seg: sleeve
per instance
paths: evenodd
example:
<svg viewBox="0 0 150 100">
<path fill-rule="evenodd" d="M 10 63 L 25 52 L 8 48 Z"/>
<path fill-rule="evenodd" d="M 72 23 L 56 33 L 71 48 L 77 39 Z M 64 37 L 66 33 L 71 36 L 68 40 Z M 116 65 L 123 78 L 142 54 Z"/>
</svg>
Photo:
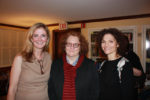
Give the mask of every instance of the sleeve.
<svg viewBox="0 0 150 100">
<path fill-rule="evenodd" d="M 51 66 L 50 77 L 48 81 L 48 95 L 50 100 L 56 100 L 56 98 L 54 97 L 56 97 L 55 93 L 53 80 L 54 76 L 54 70 L 55 64 L 54 63 L 56 62 L 53 62 Z"/>
<path fill-rule="evenodd" d="M 93 80 L 92 84 L 93 83 L 91 88 L 92 88 L 93 91 L 91 92 L 93 97 L 94 98 L 88 99 L 91 100 L 99 100 L 99 93 L 100 95 L 99 90 L 99 84 L 100 86 L 99 81 L 99 77 L 96 66 L 95 64 L 92 64 L 93 68 L 92 66 L 93 70 L 92 74 L 93 72 L 93 77 L 92 82 Z"/>
<path fill-rule="evenodd" d="M 140 59 L 137 54 L 132 51 L 132 52 L 129 53 L 127 58 L 128 58 L 130 62 L 132 65 L 132 67 L 134 67 L 140 70 L 141 70 L 142 74 L 143 75 L 137 77 L 135 76 L 134 78 L 137 85 L 138 83 L 139 88 L 142 88 L 144 85 L 144 81 L 145 83 L 146 76 L 143 70 L 142 63 L 141 65 Z"/>
<path fill-rule="evenodd" d="M 140 61 L 139 57 L 134 53 L 133 56 L 134 57 L 133 60 L 132 64 L 133 66 L 134 67 L 140 70 L 141 70 L 142 74 L 141 76 L 137 77 L 135 77 L 135 80 L 139 87 L 140 88 L 142 88 L 144 85 L 144 81 L 145 83 L 146 76 L 143 70 L 143 68 Z"/>
<path fill-rule="evenodd" d="M 133 66 L 134 67 L 142 71 L 143 71 L 143 69 L 139 58 L 134 52 L 132 58 L 133 56 L 132 60 L 134 61 L 131 61 L 131 62 Z"/>
</svg>

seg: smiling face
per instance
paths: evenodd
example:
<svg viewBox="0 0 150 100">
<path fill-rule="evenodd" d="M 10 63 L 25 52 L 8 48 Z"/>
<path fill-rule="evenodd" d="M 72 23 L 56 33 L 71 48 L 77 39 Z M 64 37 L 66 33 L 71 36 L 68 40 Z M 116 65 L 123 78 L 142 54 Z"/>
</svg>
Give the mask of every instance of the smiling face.
<svg viewBox="0 0 150 100">
<path fill-rule="evenodd" d="M 119 46 L 116 40 L 113 35 L 109 34 L 105 34 L 103 37 L 101 44 L 102 49 L 107 56 L 112 55 L 116 55 L 117 53 L 117 49 Z"/>
<path fill-rule="evenodd" d="M 79 56 L 80 48 L 80 42 L 78 38 L 79 37 L 73 36 L 69 36 L 66 42 L 67 42 L 65 47 L 66 55 L 70 57 L 75 57 Z"/>
<path fill-rule="evenodd" d="M 32 39 L 31 40 L 33 44 L 33 48 L 36 49 L 43 49 L 45 47 L 47 40 L 47 35 L 46 31 L 42 28 L 39 28 L 35 30 L 32 36 Z"/>
</svg>

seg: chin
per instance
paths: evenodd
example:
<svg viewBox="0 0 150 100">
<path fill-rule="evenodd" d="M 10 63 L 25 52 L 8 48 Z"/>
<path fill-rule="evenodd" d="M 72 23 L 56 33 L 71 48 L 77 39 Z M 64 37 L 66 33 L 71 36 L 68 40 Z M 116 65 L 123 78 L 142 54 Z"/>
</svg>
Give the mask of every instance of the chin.
<svg viewBox="0 0 150 100">
<path fill-rule="evenodd" d="M 106 56 L 107 55 L 111 53 L 110 52 L 104 52 Z"/>
<path fill-rule="evenodd" d="M 74 55 L 68 55 L 66 56 L 72 57 L 76 56 Z"/>
<path fill-rule="evenodd" d="M 34 47 L 38 49 L 43 49 L 45 47 L 41 46 L 43 47 Z"/>
<path fill-rule="evenodd" d="M 76 56 L 77 55 L 71 54 L 67 54 L 67 56 L 72 57 Z"/>
</svg>

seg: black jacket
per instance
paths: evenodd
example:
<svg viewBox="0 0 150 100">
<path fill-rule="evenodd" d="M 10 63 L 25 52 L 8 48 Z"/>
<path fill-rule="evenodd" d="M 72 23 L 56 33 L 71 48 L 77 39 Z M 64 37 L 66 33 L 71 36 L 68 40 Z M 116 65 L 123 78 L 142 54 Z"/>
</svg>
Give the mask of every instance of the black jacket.
<svg viewBox="0 0 150 100">
<path fill-rule="evenodd" d="M 109 61 L 106 60 L 102 67 L 101 68 L 99 72 L 100 86 L 100 100 L 134 100 L 134 87 L 133 72 L 129 62 L 125 62 L 125 63 L 122 68 L 123 68 L 121 72 L 121 78 L 119 77 L 118 66 L 117 68 L 118 63 L 122 57 L 120 58 L 115 60 Z"/>
<path fill-rule="evenodd" d="M 85 57 L 81 65 L 77 70 L 77 74 L 75 82 L 76 94 L 76 99 L 79 100 L 98 100 L 99 94 L 99 83 L 98 74 L 95 65 L 95 63 L 91 60 Z M 50 78 L 48 84 L 48 93 L 50 100 L 62 100 L 63 89 L 64 79 L 63 62 L 63 61 L 64 60 L 61 59 L 53 61 L 51 69 Z"/>
</svg>

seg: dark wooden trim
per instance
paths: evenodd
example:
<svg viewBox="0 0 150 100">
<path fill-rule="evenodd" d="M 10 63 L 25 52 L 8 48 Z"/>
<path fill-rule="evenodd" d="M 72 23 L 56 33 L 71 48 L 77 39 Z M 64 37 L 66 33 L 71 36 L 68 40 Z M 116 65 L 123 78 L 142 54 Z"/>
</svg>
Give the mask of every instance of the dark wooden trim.
<svg viewBox="0 0 150 100">
<path fill-rule="evenodd" d="M 26 27 L 14 25 L 6 24 L 0 23 L 0 26 L 12 27 L 15 28 L 28 29 L 31 27 Z M 54 26 L 58 26 L 59 24 L 60 23 L 56 23 L 54 24 L 50 24 L 46 25 L 47 27 Z"/>
<path fill-rule="evenodd" d="M 68 24 L 72 24 L 83 23 L 87 23 L 98 22 L 109 21 L 118 20 L 131 19 L 143 18 L 150 17 L 150 14 L 140 14 L 142 15 L 138 15 L 124 16 L 112 17 L 108 18 L 94 19 L 88 20 L 74 21 L 68 22 Z"/>
<path fill-rule="evenodd" d="M 86 23 L 99 22 L 108 21 L 119 20 L 130 19 L 145 18 L 150 17 L 150 13 L 146 14 L 135 15 L 123 16 L 113 17 L 107 18 L 95 19 L 87 20 L 73 21 L 69 21 L 66 23 L 71 24 Z M 17 28 L 28 29 L 29 27 L 18 26 L 16 25 L 12 25 L 0 23 L 0 26 L 5 26 Z M 59 24 L 60 23 L 56 23 L 54 24 L 47 24 L 48 27 L 53 26 L 58 26 Z"/>
<path fill-rule="evenodd" d="M 30 27 L 26 27 L 14 25 L 6 24 L 0 23 L 0 26 L 12 27 L 15 28 L 28 29 Z"/>
<path fill-rule="evenodd" d="M 59 24 L 60 23 L 56 23 L 54 24 L 48 24 L 47 27 L 54 26 L 58 26 Z"/>
</svg>

